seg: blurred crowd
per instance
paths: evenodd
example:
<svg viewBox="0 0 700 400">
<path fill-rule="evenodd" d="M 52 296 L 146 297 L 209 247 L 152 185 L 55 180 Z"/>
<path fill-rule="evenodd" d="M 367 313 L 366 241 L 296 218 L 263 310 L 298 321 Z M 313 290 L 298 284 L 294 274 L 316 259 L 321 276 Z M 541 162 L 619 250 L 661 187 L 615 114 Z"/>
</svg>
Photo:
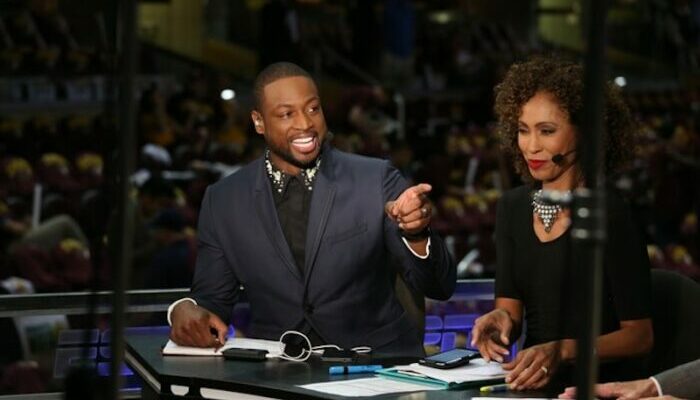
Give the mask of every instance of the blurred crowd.
<svg viewBox="0 0 700 400">
<path fill-rule="evenodd" d="M 103 14 L 96 14 L 90 21 L 81 21 L 80 27 L 90 30 L 91 34 L 87 34 L 74 32 L 74 27 L 58 9 L 57 1 L 45 0 L 33 0 L 26 2 L 22 2 L 11 12 L 7 12 L 0 21 L 0 74 L 7 75 L 42 74 L 47 73 L 80 74 L 103 72 L 107 69 L 109 59 L 107 51 L 107 27 Z M 11 1 L 5 8 L 13 9 Z"/>
<path fill-rule="evenodd" d="M 89 285 L 95 260 L 100 260 L 101 286 L 109 283 L 109 232 L 114 223 L 105 173 L 105 158 L 114 155 L 100 147 L 99 118 L 73 116 L 58 120 L 38 115 L 18 125 L 12 120 L 3 119 L 0 131 L 5 145 L 0 148 L 0 219 L 2 229 L 3 279 L 12 276 L 28 279 L 37 291 L 83 290 Z M 195 259 L 197 210 L 205 188 L 261 154 L 264 144 L 253 131 L 239 103 L 220 99 L 218 88 L 212 91 L 200 76 L 192 76 L 182 90 L 165 97 L 156 86 L 142 92 L 138 110 L 139 163 L 132 177 L 135 214 L 133 287 L 188 287 Z M 396 122 L 380 90 L 357 88 L 336 108 L 329 106 L 332 119 L 339 120 L 331 140 L 342 150 L 389 159 L 411 182 L 430 182 L 433 186 L 431 197 L 435 203 L 434 228 L 446 237 L 459 264 L 459 277 L 493 277 L 495 258 L 492 238 L 496 203 L 502 191 L 519 183 L 507 160 L 503 159 L 489 123 L 448 122 L 420 135 L 397 138 Z M 638 157 L 624 174 L 611 178 L 632 202 L 654 266 L 677 270 L 699 281 L 697 220 L 699 189 L 700 136 L 697 129 L 698 113 L 691 108 L 666 103 L 664 94 L 632 94 L 627 97 L 637 111 L 639 126 Z"/>
<path fill-rule="evenodd" d="M 392 42 L 391 23 L 415 36 L 415 12 L 410 2 L 391 0 L 382 10 L 359 1 L 349 9 L 347 22 L 357 36 L 380 29 L 375 25 L 381 17 L 391 25 L 383 25 L 384 51 L 409 56 L 405 93 L 411 93 L 411 81 L 434 91 L 404 97 L 405 120 L 400 119 L 396 86 L 350 83 L 340 84 L 332 78 L 321 80 L 326 116 L 330 123 L 334 145 L 345 151 L 389 159 L 411 181 L 433 184 L 432 200 L 435 204 L 434 228 L 444 235 L 458 263 L 460 278 L 493 277 L 495 265 L 493 234 L 496 203 L 502 191 L 519 183 L 508 160 L 502 158 L 493 131 L 488 99 L 495 76 L 516 57 L 537 48 L 496 24 L 477 24 L 455 36 L 443 51 L 426 44 L 444 42 L 446 32 L 423 33 L 427 38 L 404 44 Z M 33 99 L 23 98 L 32 111 L 21 116 L 5 115 L 0 118 L 0 262 L 3 266 L 0 278 L 23 278 L 35 292 L 82 290 L 93 284 L 107 288 L 110 274 L 110 240 L 114 225 L 114 166 L 116 143 L 112 114 L 103 111 L 42 112 L 42 107 L 32 108 Z M 206 187 L 263 153 L 264 143 L 250 126 L 245 95 L 222 95 L 232 81 L 222 74 L 193 67 L 180 79 L 155 79 L 140 86 L 137 115 L 138 165 L 133 175 L 134 241 L 132 288 L 189 286 L 196 253 L 196 223 L 199 204 Z M 641 231 L 646 235 L 653 266 L 676 270 L 700 280 L 697 225 L 700 100 L 696 91 L 680 90 L 631 92 L 626 95 L 639 120 L 638 158 L 625 174 L 611 178 L 632 200 Z M 32 59 L 45 45 L 56 49 L 66 63 L 72 50 L 94 55 L 93 48 L 78 45 L 65 18 L 55 8 L 53 14 L 35 7 L 0 18 L 6 45 L 24 43 L 23 62 Z M 348 47 L 339 45 L 339 32 L 325 35 L 327 42 L 358 63 L 380 73 L 382 66 L 362 62 L 358 57 L 360 42 L 346 40 Z M 261 13 L 263 18 L 277 18 L 295 11 L 290 2 L 270 1 Z M 421 59 L 419 46 L 448 56 Z M 444 95 L 444 84 L 465 88 L 462 94 Z M 477 64 L 490 66 L 492 77 L 486 80 Z M 69 79 L 62 73 L 54 73 L 54 87 Z M 93 70 L 72 70 L 80 76 L 92 76 Z M 272 61 L 283 55 L 272 52 L 264 57 Z M 358 22 L 357 13 L 369 18 Z M 477 98 L 467 94 L 477 89 Z M 483 80 L 479 85 L 463 83 Z M 302 54 L 284 54 L 293 58 Z"/>
</svg>

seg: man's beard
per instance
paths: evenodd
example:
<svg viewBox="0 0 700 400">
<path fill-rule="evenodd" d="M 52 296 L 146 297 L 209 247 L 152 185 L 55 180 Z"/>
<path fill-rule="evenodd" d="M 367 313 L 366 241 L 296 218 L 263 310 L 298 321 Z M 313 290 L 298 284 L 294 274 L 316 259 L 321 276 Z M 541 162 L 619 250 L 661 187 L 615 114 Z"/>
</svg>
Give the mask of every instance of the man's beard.
<svg viewBox="0 0 700 400">
<path fill-rule="evenodd" d="M 290 148 L 283 148 L 272 142 L 268 142 L 267 145 L 272 153 L 276 155 L 288 163 L 294 166 L 299 168 L 304 169 L 314 166 L 316 162 L 322 151 L 324 145 L 326 141 L 325 136 L 324 139 L 320 141 L 319 148 L 319 152 L 317 156 L 313 159 L 308 161 L 304 161 L 296 159 L 291 152 Z"/>
</svg>

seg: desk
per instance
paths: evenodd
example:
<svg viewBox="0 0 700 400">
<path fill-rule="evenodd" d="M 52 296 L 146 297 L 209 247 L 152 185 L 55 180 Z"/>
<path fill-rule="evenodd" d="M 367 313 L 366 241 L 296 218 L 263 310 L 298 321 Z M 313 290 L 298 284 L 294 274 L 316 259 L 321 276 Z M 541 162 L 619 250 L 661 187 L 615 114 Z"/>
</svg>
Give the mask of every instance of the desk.
<svg viewBox="0 0 700 400">
<path fill-rule="evenodd" d="M 254 362 L 232 361 L 217 357 L 162 356 L 160 352 L 161 346 L 169 339 L 164 334 L 127 334 L 125 360 L 144 381 L 143 390 L 143 399 L 171 399 L 193 398 L 200 398 L 200 387 L 204 393 L 211 389 L 218 391 L 219 398 L 242 399 L 247 398 L 242 393 L 271 398 L 292 399 L 362 399 L 355 397 L 343 397 L 302 389 L 296 385 L 335 380 L 342 380 L 373 376 L 373 374 L 359 374 L 348 376 L 329 376 L 328 367 L 339 363 L 324 362 L 314 356 L 305 362 L 292 362 L 280 360 L 272 360 L 264 362 Z M 420 400 L 432 400 L 469 399 L 473 396 L 479 396 L 478 388 L 458 391 L 430 391 L 420 392 Z M 368 399 L 416 399 L 416 392 L 411 392 L 363 398 Z M 407 363 L 416 360 L 373 357 L 372 361 L 387 366 Z M 527 397 L 543 397 L 542 393 L 527 392 Z M 498 393 L 499 396 L 518 397 L 513 393 Z"/>
</svg>

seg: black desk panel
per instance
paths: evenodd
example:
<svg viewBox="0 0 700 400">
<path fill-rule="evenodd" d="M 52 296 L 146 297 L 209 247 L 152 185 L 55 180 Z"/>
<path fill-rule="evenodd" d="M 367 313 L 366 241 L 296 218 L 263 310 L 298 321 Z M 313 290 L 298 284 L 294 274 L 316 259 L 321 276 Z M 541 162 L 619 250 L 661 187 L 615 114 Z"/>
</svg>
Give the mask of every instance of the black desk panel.
<svg viewBox="0 0 700 400">
<path fill-rule="evenodd" d="M 201 398 L 199 388 L 216 389 L 236 393 L 243 393 L 274 398 L 289 399 L 370 399 L 438 400 L 457 399 L 463 400 L 480 395 L 478 389 L 451 391 L 441 390 L 437 391 L 411 392 L 369 397 L 349 397 L 337 396 L 304 389 L 297 386 L 312 383 L 370 377 L 375 374 L 355 374 L 347 376 L 329 376 L 328 367 L 340 363 L 326 362 L 312 356 L 307 362 L 293 362 L 275 359 L 263 362 L 229 361 L 222 357 L 162 356 L 159 349 L 167 342 L 167 336 L 160 334 L 135 334 L 126 336 L 127 351 L 126 361 L 144 381 L 143 392 L 143 399 L 159 398 Z M 363 364 L 373 363 L 388 366 L 408 363 L 416 360 L 381 357 L 375 356 L 357 362 Z M 517 394 L 508 392 L 493 394 L 497 397 L 545 397 L 542 393 L 530 392 Z M 183 396 L 184 387 L 190 388 L 188 393 Z"/>
</svg>

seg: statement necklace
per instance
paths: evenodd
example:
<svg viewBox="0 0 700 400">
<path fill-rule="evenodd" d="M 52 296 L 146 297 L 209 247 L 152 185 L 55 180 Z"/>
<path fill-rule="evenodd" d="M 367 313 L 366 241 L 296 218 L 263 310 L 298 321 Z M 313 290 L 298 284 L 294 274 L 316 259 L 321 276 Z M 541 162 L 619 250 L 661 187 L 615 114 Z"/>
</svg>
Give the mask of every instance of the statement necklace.
<svg viewBox="0 0 700 400">
<path fill-rule="evenodd" d="M 543 190 L 541 189 L 533 193 L 532 205 L 534 213 L 537 214 L 544 226 L 545 233 L 549 233 L 551 231 L 552 227 L 558 216 L 560 211 L 562 211 L 562 207 L 557 204 L 547 204 L 542 201 Z"/>
</svg>

